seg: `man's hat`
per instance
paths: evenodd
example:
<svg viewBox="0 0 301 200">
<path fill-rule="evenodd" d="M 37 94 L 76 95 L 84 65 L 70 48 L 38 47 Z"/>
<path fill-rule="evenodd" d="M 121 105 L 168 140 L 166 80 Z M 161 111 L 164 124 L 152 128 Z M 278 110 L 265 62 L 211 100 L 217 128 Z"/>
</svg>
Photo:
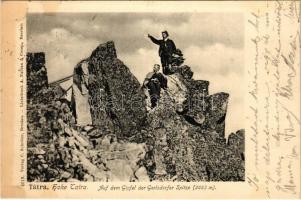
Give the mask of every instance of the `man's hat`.
<svg viewBox="0 0 301 200">
<path fill-rule="evenodd" d="M 166 31 L 162 31 L 162 35 L 164 33 L 168 36 L 169 36 L 168 32 L 165 30 Z"/>
</svg>

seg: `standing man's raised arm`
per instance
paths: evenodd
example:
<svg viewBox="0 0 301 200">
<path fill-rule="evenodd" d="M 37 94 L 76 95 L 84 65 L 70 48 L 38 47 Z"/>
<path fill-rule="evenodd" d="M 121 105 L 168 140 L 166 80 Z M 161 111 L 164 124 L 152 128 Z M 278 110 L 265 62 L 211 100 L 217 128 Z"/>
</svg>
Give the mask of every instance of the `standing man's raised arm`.
<svg viewBox="0 0 301 200">
<path fill-rule="evenodd" d="M 160 40 L 159 40 L 155 38 L 149 34 L 148 35 L 148 36 L 151 40 L 152 42 L 158 45 L 160 45 Z"/>
</svg>

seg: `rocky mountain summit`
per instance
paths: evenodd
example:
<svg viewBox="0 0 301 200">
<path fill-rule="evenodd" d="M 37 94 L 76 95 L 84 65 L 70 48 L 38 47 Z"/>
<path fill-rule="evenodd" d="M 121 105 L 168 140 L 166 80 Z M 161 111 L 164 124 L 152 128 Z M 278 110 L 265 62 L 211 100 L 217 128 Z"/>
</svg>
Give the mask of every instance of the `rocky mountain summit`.
<svg viewBox="0 0 301 200">
<path fill-rule="evenodd" d="M 225 123 L 229 94 L 223 93 L 209 94 L 209 81 L 193 80 L 193 73 L 188 65 L 173 66 L 171 75 L 167 75 L 168 89 L 163 91 L 157 107 L 150 109 L 150 98 L 147 90 L 143 88 L 125 64 L 117 58 L 116 50 L 113 42 L 108 42 L 98 46 L 88 58 L 84 59 L 75 66 L 73 74 L 72 97 L 71 102 L 63 98 L 65 91 L 57 84 L 48 85 L 45 64 L 45 55 L 41 53 L 28 53 L 27 58 L 28 90 L 27 94 L 28 142 L 28 181 L 244 181 L 245 172 L 244 159 L 244 133 L 243 129 L 229 135 L 228 141 L 225 137 Z M 43 73 L 36 72 L 43 69 Z"/>
</svg>

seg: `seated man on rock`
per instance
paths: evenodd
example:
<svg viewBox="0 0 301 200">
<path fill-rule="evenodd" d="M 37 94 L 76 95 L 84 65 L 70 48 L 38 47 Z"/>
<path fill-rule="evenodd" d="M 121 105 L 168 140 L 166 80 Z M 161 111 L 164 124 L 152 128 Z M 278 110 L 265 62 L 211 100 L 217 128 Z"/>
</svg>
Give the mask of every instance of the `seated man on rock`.
<svg viewBox="0 0 301 200">
<path fill-rule="evenodd" d="M 153 108 L 157 105 L 157 101 L 158 101 L 160 97 L 160 92 L 162 87 L 165 91 L 167 88 L 167 79 L 159 72 L 160 68 L 160 66 L 159 64 L 155 64 L 153 68 L 153 72 L 151 72 L 147 74 L 143 84 L 144 87 L 148 88 L 149 93 L 151 101 L 151 107 Z"/>
</svg>

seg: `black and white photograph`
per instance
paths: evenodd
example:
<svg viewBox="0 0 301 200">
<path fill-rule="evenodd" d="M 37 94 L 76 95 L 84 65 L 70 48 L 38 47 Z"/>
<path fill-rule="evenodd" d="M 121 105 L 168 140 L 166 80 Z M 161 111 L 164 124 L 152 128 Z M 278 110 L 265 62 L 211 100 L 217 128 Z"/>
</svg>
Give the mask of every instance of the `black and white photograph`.
<svg viewBox="0 0 301 200">
<path fill-rule="evenodd" d="M 245 91 L 245 54 L 245 21 L 243 13 L 235 12 L 101 12 L 97 13 L 29 13 L 26 20 L 27 28 L 26 80 L 27 88 L 27 182 L 218 182 L 245 182 L 245 150 L 245 103 L 244 99 Z"/>
</svg>

